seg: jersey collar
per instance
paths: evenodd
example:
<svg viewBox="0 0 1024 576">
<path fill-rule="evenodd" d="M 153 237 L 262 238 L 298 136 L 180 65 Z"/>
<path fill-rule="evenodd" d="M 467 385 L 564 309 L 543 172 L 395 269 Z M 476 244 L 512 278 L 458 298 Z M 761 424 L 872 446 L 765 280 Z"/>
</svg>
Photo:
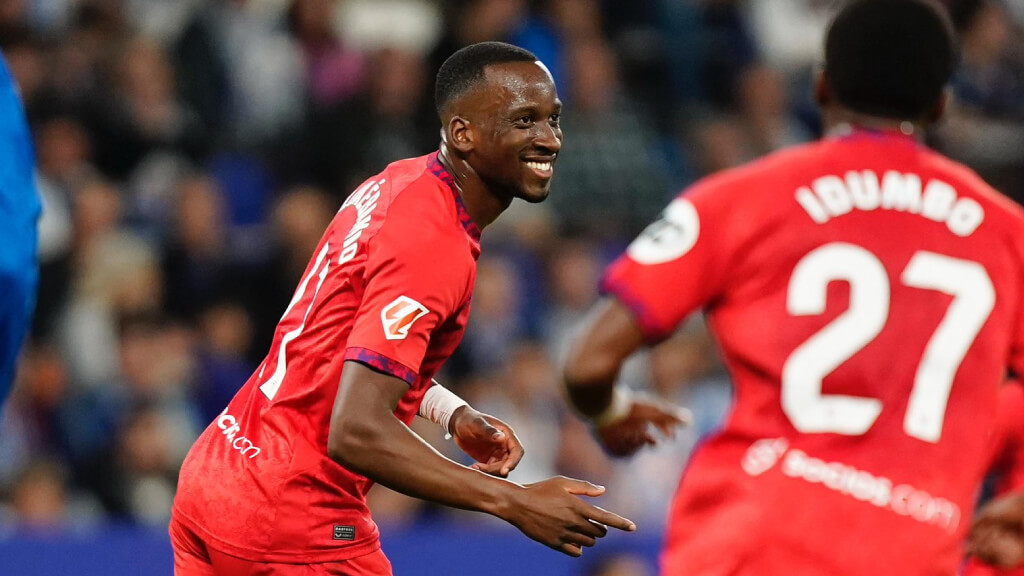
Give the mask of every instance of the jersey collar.
<svg viewBox="0 0 1024 576">
<path fill-rule="evenodd" d="M 462 226 L 474 241 L 479 242 L 481 237 L 481 230 L 471 218 L 464 204 L 461 194 L 457 188 L 453 177 L 440 161 L 438 157 L 439 152 L 434 152 L 428 156 L 428 168 L 431 173 L 447 185 L 455 201 L 460 222 Z"/>
<path fill-rule="evenodd" d="M 905 141 L 920 145 L 916 135 L 918 131 L 911 123 L 906 122 L 907 128 L 896 129 L 886 128 L 886 129 L 862 126 L 845 123 L 839 124 L 826 134 L 826 138 L 838 139 L 861 138 L 889 138 Z"/>
</svg>

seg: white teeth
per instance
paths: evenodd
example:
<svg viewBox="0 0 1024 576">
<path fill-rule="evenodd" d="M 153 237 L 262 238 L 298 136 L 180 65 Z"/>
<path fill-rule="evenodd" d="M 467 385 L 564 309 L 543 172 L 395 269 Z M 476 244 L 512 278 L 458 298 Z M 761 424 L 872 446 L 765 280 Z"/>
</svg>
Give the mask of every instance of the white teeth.
<svg viewBox="0 0 1024 576">
<path fill-rule="evenodd" d="M 552 166 L 551 162 L 537 162 L 529 161 L 525 163 L 530 167 L 536 170 L 544 172 L 550 171 Z"/>
</svg>

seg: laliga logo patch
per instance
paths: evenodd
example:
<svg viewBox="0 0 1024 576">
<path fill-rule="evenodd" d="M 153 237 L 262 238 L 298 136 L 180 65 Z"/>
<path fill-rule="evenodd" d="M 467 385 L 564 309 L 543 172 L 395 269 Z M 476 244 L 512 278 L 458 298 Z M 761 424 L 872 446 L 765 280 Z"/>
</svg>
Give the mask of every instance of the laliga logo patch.
<svg viewBox="0 0 1024 576">
<path fill-rule="evenodd" d="M 676 198 L 665 210 L 661 219 L 648 226 L 641 235 L 632 242 L 627 250 L 627 254 L 638 263 L 648 265 L 660 264 L 674 260 L 688 253 L 697 242 L 700 231 L 699 215 L 691 202 L 683 198 Z"/>
<path fill-rule="evenodd" d="M 381 318 L 386 339 L 391 340 L 405 339 L 408 335 L 410 327 L 418 319 L 428 313 L 428 309 L 418 302 L 406 296 L 401 296 L 382 309 Z"/>
</svg>

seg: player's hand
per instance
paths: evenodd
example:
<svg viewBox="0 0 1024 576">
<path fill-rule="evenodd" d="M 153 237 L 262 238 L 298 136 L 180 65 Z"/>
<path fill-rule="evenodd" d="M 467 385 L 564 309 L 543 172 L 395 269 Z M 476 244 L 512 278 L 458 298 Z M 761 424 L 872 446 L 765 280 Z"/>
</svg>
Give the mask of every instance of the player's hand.
<svg viewBox="0 0 1024 576">
<path fill-rule="evenodd" d="M 469 406 L 464 406 L 455 411 L 449 424 L 451 433 L 457 445 L 477 462 L 470 467 L 492 475 L 504 478 L 518 465 L 524 455 L 524 448 L 512 428 L 498 418 L 477 411 Z"/>
<path fill-rule="evenodd" d="M 573 557 L 581 557 L 584 547 L 594 546 L 597 539 L 606 535 L 608 527 L 632 532 L 637 528 L 632 521 L 585 502 L 576 495 L 595 497 L 604 493 L 605 488 L 584 481 L 559 476 L 526 486 L 523 490 L 518 491 L 510 504 L 506 519 L 529 537 L 549 547 Z"/>
<path fill-rule="evenodd" d="M 1024 493 L 1016 493 L 1011 495 L 998 498 L 983 507 L 974 520 L 968 540 L 968 552 L 984 563 L 1003 568 L 1015 567 L 1024 561 Z"/>
<path fill-rule="evenodd" d="M 677 428 L 692 423 L 692 415 L 687 409 L 661 400 L 642 396 L 633 397 L 629 412 L 621 418 L 595 429 L 595 434 L 606 451 L 613 456 L 620 457 L 630 456 L 643 447 L 656 445 L 658 440 L 652 432 L 652 427 L 658 430 L 665 437 L 673 437 Z"/>
</svg>

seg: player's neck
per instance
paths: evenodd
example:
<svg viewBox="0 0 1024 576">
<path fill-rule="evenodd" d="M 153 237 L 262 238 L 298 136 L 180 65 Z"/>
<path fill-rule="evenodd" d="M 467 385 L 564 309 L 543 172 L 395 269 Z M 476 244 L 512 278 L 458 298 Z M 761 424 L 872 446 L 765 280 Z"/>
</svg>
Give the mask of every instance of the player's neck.
<svg viewBox="0 0 1024 576">
<path fill-rule="evenodd" d="M 923 138 L 924 132 L 922 123 L 905 120 L 886 118 L 868 115 L 841 108 L 826 111 L 824 115 L 825 125 L 825 135 L 829 137 L 842 135 L 857 130 L 865 130 L 900 134 L 917 139 Z"/>
<path fill-rule="evenodd" d="M 512 197 L 505 198 L 494 193 L 465 160 L 449 153 L 446 146 L 442 143 L 438 156 L 438 160 L 452 176 L 457 190 L 461 196 L 467 212 L 472 220 L 481 230 L 494 221 L 511 203 Z"/>
</svg>

